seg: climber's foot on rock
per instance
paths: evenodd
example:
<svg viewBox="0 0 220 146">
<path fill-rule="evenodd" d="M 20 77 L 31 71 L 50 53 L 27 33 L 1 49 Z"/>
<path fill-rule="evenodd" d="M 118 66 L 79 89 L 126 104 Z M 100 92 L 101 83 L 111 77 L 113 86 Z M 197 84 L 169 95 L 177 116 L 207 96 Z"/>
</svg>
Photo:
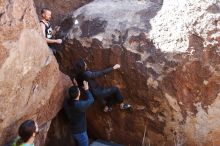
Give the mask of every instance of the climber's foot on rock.
<svg viewBox="0 0 220 146">
<path fill-rule="evenodd" d="M 126 103 L 121 103 L 120 105 L 120 109 L 124 110 L 132 108 L 131 107 L 131 105 Z"/>
<path fill-rule="evenodd" d="M 113 111 L 112 110 L 112 108 L 108 106 L 105 106 L 103 110 L 105 113 Z"/>
</svg>

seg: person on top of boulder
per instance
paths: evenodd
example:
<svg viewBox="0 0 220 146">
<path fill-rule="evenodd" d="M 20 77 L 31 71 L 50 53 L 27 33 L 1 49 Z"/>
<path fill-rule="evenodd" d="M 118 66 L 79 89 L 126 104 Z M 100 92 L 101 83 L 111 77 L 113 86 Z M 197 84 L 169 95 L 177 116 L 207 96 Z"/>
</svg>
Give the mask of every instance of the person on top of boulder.
<svg viewBox="0 0 220 146">
<path fill-rule="evenodd" d="M 59 31 L 60 27 L 58 26 L 56 26 L 54 30 L 52 28 L 50 23 L 51 17 L 51 11 L 49 9 L 45 8 L 44 7 L 41 11 L 42 20 L 40 21 L 41 27 L 47 43 L 48 43 L 49 48 L 53 51 L 54 55 L 57 53 L 56 46 L 55 48 L 54 44 L 60 44 L 62 43 L 62 39 L 54 39 L 54 35 Z"/>
<path fill-rule="evenodd" d="M 85 80 L 88 81 L 90 88 L 91 91 L 95 98 L 96 97 L 104 106 L 104 112 L 109 112 L 112 110 L 112 106 L 117 103 L 120 103 L 120 108 L 123 109 L 130 109 L 131 107 L 131 105 L 124 103 L 123 102 L 124 98 L 121 94 L 118 88 L 113 86 L 114 87 L 103 87 L 99 86 L 97 82 L 95 80 L 96 78 L 101 77 L 108 73 L 112 72 L 112 71 L 120 68 L 120 66 L 121 65 L 117 64 L 112 67 L 105 69 L 101 71 L 92 71 L 88 70 L 86 62 L 82 59 L 81 59 L 76 62 L 76 68 L 77 72 L 76 74 L 76 78 L 75 78 L 80 88 L 82 86 L 82 82 Z"/>
<path fill-rule="evenodd" d="M 36 134 L 39 132 L 37 123 L 35 121 L 31 120 L 27 120 L 23 122 L 20 126 L 18 130 L 18 134 L 19 136 L 14 142 L 12 145 L 13 146 L 34 146 L 34 142 Z"/>
</svg>

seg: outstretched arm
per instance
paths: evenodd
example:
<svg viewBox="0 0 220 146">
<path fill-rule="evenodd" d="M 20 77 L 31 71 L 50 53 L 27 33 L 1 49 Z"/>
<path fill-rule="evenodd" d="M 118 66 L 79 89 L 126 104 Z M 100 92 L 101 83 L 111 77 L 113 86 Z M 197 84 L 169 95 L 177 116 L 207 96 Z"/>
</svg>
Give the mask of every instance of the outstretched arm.
<svg viewBox="0 0 220 146">
<path fill-rule="evenodd" d="M 95 72 L 91 71 L 86 71 L 84 74 L 87 79 L 92 79 L 100 77 L 114 70 L 113 69 L 112 67 L 110 68 L 108 68 L 104 70 L 100 71 L 93 71 Z"/>
<path fill-rule="evenodd" d="M 111 72 L 112 71 L 120 68 L 120 66 L 121 65 L 117 64 L 112 67 L 105 69 L 101 71 L 91 72 L 93 71 L 88 71 L 84 73 L 85 77 L 89 79 L 92 79 L 103 76 L 106 74 Z"/>
</svg>

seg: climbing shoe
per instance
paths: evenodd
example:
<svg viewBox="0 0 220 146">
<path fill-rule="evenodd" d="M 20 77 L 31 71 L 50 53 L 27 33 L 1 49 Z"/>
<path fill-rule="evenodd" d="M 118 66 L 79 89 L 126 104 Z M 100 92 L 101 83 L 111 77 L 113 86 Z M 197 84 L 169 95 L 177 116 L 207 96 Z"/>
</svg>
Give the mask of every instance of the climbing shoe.
<svg viewBox="0 0 220 146">
<path fill-rule="evenodd" d="M 112 108 L 107 106 L 105 106 L 103 111 L 107 113 L 107 112 L 111 112 L 112 110 Z"/>
<path fill-rule="evenodd" d="M 124 103 L 123 102 L 120 106 L 120 107 L 122 110 L 126 109 L 130 109 L 131 107 L 131 105 Z"/>
</svg>

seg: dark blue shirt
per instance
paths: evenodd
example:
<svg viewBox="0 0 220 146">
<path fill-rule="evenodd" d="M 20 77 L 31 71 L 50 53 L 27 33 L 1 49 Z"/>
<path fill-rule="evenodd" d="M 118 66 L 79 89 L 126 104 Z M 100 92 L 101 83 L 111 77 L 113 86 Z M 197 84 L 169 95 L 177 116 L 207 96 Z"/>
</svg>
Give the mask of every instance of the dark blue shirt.
<svg viewBox="0 0 220 146">
<path fill-rule="evenodd" d="M 65 100 L 64 105 L 64 109 L 67 115 L 69 120 L 70 120 L 71 128 L 73 134 L 77 134 L 85 132 L 87 130 L 86 117 L 86 112 L 88 108 L 88 107 L 92 105 L 94 101 L 94 99 L 92 95 L 89 91 L 86 91 L 87 100 L 74 100 L 70 105 L 67 100 L 67 99 Z"/>
</svg>

